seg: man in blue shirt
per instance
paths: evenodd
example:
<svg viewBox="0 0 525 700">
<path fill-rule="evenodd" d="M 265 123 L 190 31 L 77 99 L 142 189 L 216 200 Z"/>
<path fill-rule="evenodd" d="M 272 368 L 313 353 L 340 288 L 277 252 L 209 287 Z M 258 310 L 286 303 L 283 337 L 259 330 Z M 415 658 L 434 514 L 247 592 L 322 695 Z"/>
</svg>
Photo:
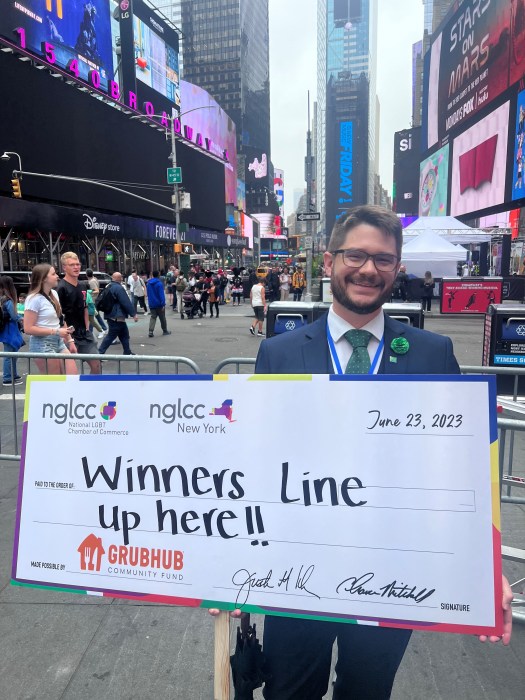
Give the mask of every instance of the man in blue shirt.
<svg viewBox="0 0 525 700">
<path fill-rule="evenodd" d="M 147 283 L 147 292 L 150 308 L 149 337 L 153 337 L 157 318 L 159 317 L 163 335 L 170 335 L 171 333 L 167 328 L 165 313 L 165 306 L 166 302 L 165 298 L 164 287 L 159 277 L 159 270 L 154 270 L 152 276 Z"/>
</svg>

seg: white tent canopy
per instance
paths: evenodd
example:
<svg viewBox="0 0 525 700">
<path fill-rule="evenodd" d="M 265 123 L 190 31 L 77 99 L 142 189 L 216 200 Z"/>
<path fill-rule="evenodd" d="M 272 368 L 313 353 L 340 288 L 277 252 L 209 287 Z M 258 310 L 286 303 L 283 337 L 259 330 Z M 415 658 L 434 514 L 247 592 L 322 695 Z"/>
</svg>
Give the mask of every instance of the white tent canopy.
<svg viewBox="0 0 525 700">
<path fill-rule="evenodd" d="M 405 228 L 403 234 L 403 239 L 405 243 L 422 234 L 430 231 L 440 236 L 445 240 L 451 243 L 469 244 L 474 243 L 490 242 L 493 235 L 508 232 L 504 229 L 498 229 L 491 233 L 487 232 L 486 230 L 470 227 L 451 216 L 438 216 L 436 217 L 421 217 Z"/>
<path fill-rule="evenodd" d="M 402 251 L 402 262 L 407 266 L 407 273 L 422 277 L 427 270 L 435 277 L 455 276 L 457 272 L 457 263 L 466 259 L 467 251 L 458 247 L 434 232 L 429 230 L 416 237 L 404 244 Z"/>
</svg>

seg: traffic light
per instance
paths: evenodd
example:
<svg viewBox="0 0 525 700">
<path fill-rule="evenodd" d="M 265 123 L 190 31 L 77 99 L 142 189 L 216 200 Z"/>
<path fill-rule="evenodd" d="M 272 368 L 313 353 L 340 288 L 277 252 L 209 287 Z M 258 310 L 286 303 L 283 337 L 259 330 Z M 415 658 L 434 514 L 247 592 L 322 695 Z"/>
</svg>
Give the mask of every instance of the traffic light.
<svg viewBox="0 0 525 700">
<path fill-rule="evenodd" d="M 11 180 L 13 195 L 16 198 L 22 198 L 21 187 L 19 178 L 13 178 Z"/>
<path fill-rule="evenodd" d="M 175 244 L 174 245 L 174 252 L 177 253 L 182 254 L 189 255 L 193 254 L 193 245 L 190 243 L 177 243 Z"/>
</svg>

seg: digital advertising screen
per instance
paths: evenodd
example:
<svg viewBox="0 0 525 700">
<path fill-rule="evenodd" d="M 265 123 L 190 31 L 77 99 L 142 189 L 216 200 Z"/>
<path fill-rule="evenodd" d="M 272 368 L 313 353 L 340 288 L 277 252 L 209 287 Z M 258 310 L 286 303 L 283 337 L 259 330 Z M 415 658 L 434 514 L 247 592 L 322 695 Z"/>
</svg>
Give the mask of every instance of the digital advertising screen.
<svg viewBox="0 0 525 700">
<path fill-rule="evenodd" d="M 428 119 L 423 141 L 424 150 L 439 144 L 450 131 L 488 105 L 522 76 L 525 69 L 525 6 L 523 0 L 465 0 L 439 33 L 434 36 L 430 51 L 430 63 L 425 82 L 426 100 Z"/>
<path fill-rule="evenodd" d="M 280 217 L 284 217 L 284 174 L 283 170 L 275 169 L 274 172 L 274 192 L 277 204 L 279 208 Z"/>
<path fill-rule="evenodd" d="M 248 239 L 248 248 L 253 250 L 253 220 L 247 215 L 243 212 L 241 212 L 241 235 Z"/>
<path fill-rule="evenodd" d="M 194 134 L 201 134 L 209 151 L 224 161 L 225 173 L 225 202 L 234 205 L 237 201 L 237 159 L 236 130 L 235 123 L 210 94 L 202 88 L 181 79 L 180 84 L 181 101 L 183 106 L 181 121 L 185 127 L 192 129 Z"/>
<path fill-rule="evenodd" d="M 41 57 L 49 63 L 69 72 L 72 76 L 88 82 L 90 71 L 96 71 L 100 79 L 100 88 L 105 90 L 113 76 L 112 36 L 111 27 L 111 10 L 114 4 L 107 0 L 2 0 L 2 7 L 0 13 L 0 36 L 33 54 Z"/>
<path fill-rule="evenodd" d="M 481 210 L 504 202 L 507 161 L 508 127 L 509 117 L 509 101 L 498 108 L 459 135 L 453 142 L 452 169 L 450 203 L 450 215 L 455 216 Z"/>
<path fill-rule="evenodd" d="M 514 128 L 512 134 L 514 139 L 513 158 L 512 195 L 512 200 L 520 199 L 525 197 L 525 184 L 523 174 L 523 169 L 525 162 L 524 146 L 525 132 L 525 90 L 518 93 L 517 104 L 515 117 L 513 121 Z"/>
<path fill-rule="evenodd" d="M 468 315 L 479 314 L 486 314 L 489 304 L 500 304 L 502 300 L 502 289 L 503 283 L 502 279 L 487 278 L 449 279 L 444 278 L 441 285 L 441 314 L 464 314 Z"/>
<path fill-rule="evenodd" d="M 246 173 L 246 182 L 262 182 L 268 178 L 268 158 L 266 153 L 258 153 L 252 157 L 247 158 Z"/>
<path fill-rule="evenodd" d="M 135 74 L 137 79 L 165 97 L 176 106 L 180 106 L 179 77 L 178 52 L 167 44 L 165 40 L 144 21 L 135 14 L 133 20 L 134 42 Z"/>
<path fill-rule="evenodd" d="M 394 133 L 394 210 L 400 215 L 417 215 L 419 208 L 419 186 L 420 142 L 421 127 L 410 129 Z"/>
<path fill-rule="evenodd" d="M 442 216 L 447 215 L 449 155 L 449 146 L 446 145 L 424 160 L 420 165 L 419 188 L 419 216 Z"/>
</svg>

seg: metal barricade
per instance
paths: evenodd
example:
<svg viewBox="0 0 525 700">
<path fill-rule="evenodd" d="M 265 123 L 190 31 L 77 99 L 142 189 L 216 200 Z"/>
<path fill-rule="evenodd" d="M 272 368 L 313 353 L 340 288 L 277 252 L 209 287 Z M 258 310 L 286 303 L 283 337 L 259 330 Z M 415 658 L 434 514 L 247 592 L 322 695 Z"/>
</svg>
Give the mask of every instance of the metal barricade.
<svg viewBox="0 0 525 700">
<path fill-rule="evenodd" d="M 217 365 L 212 374 L 220 374 L 223 368 L 229 365 L 233 365 L 235 368 L 235 374 L 240 374 L 240 366 L 250 366 L 252 369 L 250 373 L 254 373 L 256 358 L 226 358 Z"/>
<path fill-rule="evenodd" d="M 96 360 L 101 361 L 101 372 L 108 374 L 156 374 L 179 374 L 181 366 L 187 368 L 193 373 L 197 374 L 201 373 L 197 364 L 189 358 L 175 356 L 117 355 L 104 355 L 96 354 L 84 355 L 77 354 L 67 356 L 66 362 L 75 361 L 77 370 L 83 375 L 88 369 L 86 362 L 90 360 Z M 26 396 L 17 393 L 17 385 L 12 384 L 8 387 L 3 387 L 9 391 L 0 395 L 0 461 L 20 460 L 20 436 L 23 414 L 23 401 Z M 38 373 L 35 361 L 40 360 L 45 362 L 63 360 L 65 356 L 59 356 L 55 353 L 38 353 L 20 352 L 16 353 L 0 352 L 0 361 L 6 358 L 16 361 L 17 372 L 27 374 Z M 10 403 L 10 409 L 5 410 L 2 404 L 6 398 Z M 12 378 L 16 373 L 12 372 Z M 20 371 L 23 365 L 24 369 Z"/>
</svg>

